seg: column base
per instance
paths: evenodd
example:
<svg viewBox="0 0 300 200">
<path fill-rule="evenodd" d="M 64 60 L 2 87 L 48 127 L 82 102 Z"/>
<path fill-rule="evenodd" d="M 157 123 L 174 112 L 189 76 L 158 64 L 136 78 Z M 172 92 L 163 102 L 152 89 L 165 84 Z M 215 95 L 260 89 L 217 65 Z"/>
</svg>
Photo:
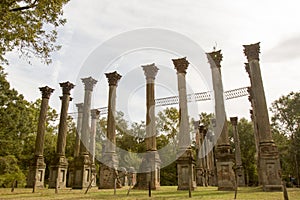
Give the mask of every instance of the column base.
<svg viewBox="0 0 300 200">
<path fill-rule="evenodd" d="M 216 149 L 216 162 L 217 174 L 218 190 L 223 191 L 231 191 L 235 190 L 235 174 L 233 170 L 233 162 L 234 156 L 231 152 L 230 149 L 230 145 L 218 145 Z"/>
<path fill-rule="evenodd" d="M 161 161 L 159 155 L 157 151 L 147 151 L 145 154 L 139 170 L 141 172 L 137 174 L 137 184 L 133 187 L 136 189 L 148 190 L 149 188 L 149 182 L 151 182 L 151 189 L 154 190 L 158 190 L 160 187 L 160 169 Z"/>
<path fill-rule="evenodd" d="M 192 149 L 190 148 L 186 149 L 180 149 L 178 153 L 179 157 L 176 162 L 177 164 L 178 182 L 178 186 L 177 190 L 189 190 L 191 187 L 191 190 L 194 190 L 196 187 L 195 167 L 195 161 L 193 155 Z"/>
<path fill-rule="evenodd" d="M 88 154 L 84 154 L 79 156 L 74 159 L 73 180 L 72 189 L 80 189 L 87 188 L 89 185 L 92 177 L 91 172 L 91 160 Z"/>
<path fill-rule="evenodd" d="M 116 154 L 112 152 L 113 153 L 104 153 L 103 158 L 103 163 L 100 164 L 100 176 L 99 181 L 100 179 L 99 185 L 99 189 L 114 189 L 115 187 L 115 180 L 117 179 L 116 187 L 119 188 L 121 188 L 122 187 L 119 179 L 118 178 L 118 159 Z"/>
<path fill-rule="evenodd" d="M 66 187 L 66 183 L 68 164 L 67 160 L 65 156 L 58 156 L 55 161 L 53 165 L 50 166 L 49 186 L 49 188 L 56 188 L 56 182 L 58 187 L 59 188 L 64 188 Z"/>
<path fill-rule="evenodd" d="M 263 191 L 282 191 L 281 174 L 281 170 L 279 158 L 279 155 L 277 147 L 272 140 L 267 142 L 261 142 L 260 145 L 260 168 L 262 181 Z"/>
<path fill-rule="evenodd" d="M 42 156 L 35 156 L 34 160 L 32 164 L 29 168 L 29 170 L 28 174 L 26 187 L 29 188 L 33 188 L 34 186 L 34 181 L 35 183 L 35 187 L 42 188 L 44 188 L 44 183 L 45 171 L 46 165 L 44 161 L 44 157 Z"/>
</svg>

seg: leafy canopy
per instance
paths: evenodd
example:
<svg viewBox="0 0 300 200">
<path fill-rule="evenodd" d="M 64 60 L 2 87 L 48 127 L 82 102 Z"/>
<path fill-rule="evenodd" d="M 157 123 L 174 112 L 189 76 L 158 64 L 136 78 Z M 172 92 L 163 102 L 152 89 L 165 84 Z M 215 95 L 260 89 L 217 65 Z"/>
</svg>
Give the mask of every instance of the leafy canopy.
<svg viewBox="0 0 300 200">
<path fill-rule="evenodd" d="M 60 49 L 60 46 L 55 44 L 57 37 L 57 28 L 65 24 L 67 20 L 62 17 L 63 13 L 62 7 L 70 0 L 1 0 L 0 7 L 0 61 L 8 64 L 5 54 L 15 49 L 18 51 L 20 57 L 28 59 L 35 57 L 39 58 L 43 62 L 47 64 L 51 63 L 50 53 L 59 49 Z"/>
</svg>

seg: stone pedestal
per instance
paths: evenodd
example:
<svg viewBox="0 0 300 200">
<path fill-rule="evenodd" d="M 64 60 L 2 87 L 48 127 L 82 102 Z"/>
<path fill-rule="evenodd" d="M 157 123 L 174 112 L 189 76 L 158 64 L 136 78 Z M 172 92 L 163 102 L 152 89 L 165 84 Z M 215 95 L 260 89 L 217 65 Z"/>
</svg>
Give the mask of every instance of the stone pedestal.
<svg viewBox="0 0 300 200">
<path fill-rule="evenodd" d="M 61 110 L 59 127 L 58 134 L 56 152 L 56 156 L 54 160 L 52 162 L 50 169 L 49 184 L 49 188 L 65 188 L 66 186 L 66 180 L 67 174 L 68 164 L 67 160 L 65 156 L 65 148 L 66 144 L 67 128 L 68 128 L 67 123 L 68 112 L 69 102 L 72 100 L 70 96 L 70 90 L 74 88 L 73 84 L 69 82 L 65 82 L 63 83 L 59 83 L 62 88 L 63 92 L 63 96 L 61 97 L 62 103 Z"/>
<path fill-rule="evenodd" d="M 177 160 L 176 162 L 177 166 L 178 180 L 178 186 L 177 190 L 189 190 L 189 187 L 192 191 L 193 190 L 197 187 L 196 182 L 196 174 L 195 163 L 192 150 L 193 149 L 189 148 L 185 150 L 183 151 L 185 152 L 178 152 L 180 156 Z"/>
<path fill-rule="evenodd" d="M 105 152 L 102 159 L 103 161 L 104 162 L 100 164 L 100 175 L 99 179 L 100 181 L 99 185 L 99 189 L 113 189 L 115 185 L 115 180 L 117 179 L 116 187 L 119 188 L 123 187 L 122 186 L 120 181 L 118 178 L 118 159 L 117 155 L 113 152 L 109 153 L 110 152 Z"/>
<path fill-rule="evenodd" d="M 89 78 L 83 78 L 81 79 L 84 85 L 84 101 L 82 111 L 82 121 L 81 130 L 80 151 L 79 156 L 74 158 L 74 176 L 72 188 L 75 189 L 80 189 L 88 187 L 92 179 L 92 168 L 93 170 L 92 160 L 88 151 L 89 147 L 90 128 L 89 124 L 91 104 L 92 93 L 94 86 L 97 82 L 96 80 L 91 77 L 87 77 Z"/>
<path fill-rule="evenodd" d="M 261 183 L 264 191 L 271 191 L 282 190 L 281 177 L 281 170 L 278 150 L 277 147 L 274 143 L 272 136 L 269 119 L 264 90 L 260 68 L 259 59 L 260 48 L 259 43 L 255 43 L 257 44 L 244 45 L 244 52 L 247 58 L 249 65 L 249 73 L 251 85 L 251 92 L 253 107 L 253 112 L 256 124 L 255 125 L 257 129 L 257 134 L 259 138 L 259 163 L 261 179 Z"/>
<path fill-rule="evenodd" d="M 86 188 L 88 187 L 92 177 L 91 173 L 92 175 L 91 169 L 92 163 L 89 155 L 83 154 L 74 159 L 74 164 L 73 173 L 74 173 L 73 177 L 73 182 L 72 189 L 79 189 Z"/>
<path fill-rule="evenodd" d="M 36 187 L 43 188 L 44 186 L 44 180 L 46 164 L 45 164 L 43 155 L 44 147 L 44 139 L 47 113 L 49 100 L 50 96 L 54 90 L 54 89 L 50 88 L 46 86 L 44 87 L 39 88 L 42 94 L 42 99 L 40 112 L 38 126 L 36 139 L 35 144 L 35 156 L 33 161 L 30 167 L 29 166 L 29 171 L 27 179 L 27 183 L 26 187 L 33 188 L 31 187 Z"/>
<path fill-rule="evenodd" d="M 196 188 L 195 169 L 195 162 L 192 151 L 191 146 L 189 127 L 188 112 L 187 104 L 186 81 L 185 77 L 186 73 L 189 63 L 184 56 L 184 58 L 174 59 L 172 60 L 174 65 L 177 72 L 178 89 L 179 95 L 179 101 L 180 119 L 178 139 L 179 141 L 179 149 L 177 153 L 177 162 L 178 184 L 178 190 L 189 190 L 189 189 L 193 190 Z"/>
<path fill-rule="evenodd" d="M 118 177 L 118 158 L 116 154 L 116 132 L 115 134 L 116 128 L 115 120 L 116 110 L 116 90 L 118 82 L 122 76 L 115 72 L 105 74 L 108 80 L 109 86 L 108 108 L 107 127 L 107 140 L 102 160 L 100 167 L 100 178 L 99 189 L 113 189 L 115 186 L 115 181 Z M 117 183 L 117 187 L 121 187 L 119 180 Z"/>
<path fill-rule="evenodd" d="M 234 158 L 231 152 L 231 148 L 229 144 L 229 139 L 227 126 L 227 122 L 224 103 L 224 95 L 222 79 L 221 72 L 221 66 L 220 61 L 221 63 L 223 57 L 220 50 L 215 52 L 207 53 L 208 60 L 211 66 L 213 86 L 214 91 L 215 105 L 216 122 L 215 133 L 220 134 L 217 143 L 217 148 L 215 149 L 216 157 L 216 162 L 218 185 L 218 190 L 235 190 L 235 177 L 233 169 L 233 162 Z"/>
<path fill-rule="evenodd" d="M 44 157 L 42 156 L 35 156 L 34 160 L 32 164 L 29 168 L 29 171 L 27 179 L 27 183 L 26 187 L 29 188 L 33 188 L 35 184 L 35 187 L 43 188 L 44 187 L 44 183 L 45 171 L 46 165 L 44 161 Z"/>
<path fill-rule="evenodd" d="M 139 189 L 143 189 L 147 190 L 149 187 L 149 182 L 151 185 L 151 189 L 156 190 L 160 188 L 160 163 L 161 163 L 159 155 L 157 151 L 147 151 L 149 152 L 145 153 L 142 163 L 141 162 L 140 170 L 144 170 L 142 171 L 144 172 L 137 174 L 137 183 L 134 188 Z"/>
</svg>

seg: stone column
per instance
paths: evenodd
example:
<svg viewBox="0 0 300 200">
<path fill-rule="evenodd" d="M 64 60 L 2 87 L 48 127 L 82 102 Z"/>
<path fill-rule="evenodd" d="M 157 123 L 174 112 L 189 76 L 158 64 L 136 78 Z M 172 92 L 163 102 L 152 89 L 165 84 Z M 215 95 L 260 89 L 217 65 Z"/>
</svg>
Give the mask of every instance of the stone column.
<svg viewBox="0 0 300 200">
<path fill-rule="evenodd" d="M 90 154 L 92 163 L 91 164 L 91 177 L 93 181 L 92 184 L 92 186 L 96 186 L 96 177 L 97 171 L 96 173 L 95 158 L 95 147 L 97 127 L 97 123 L 99 119 L 100 115 L 100 111 L 97 109 L 92 109 L 91 112 L 91 125 L 90 142 L 89 150 Z"/>
<path fill-rule="evenodd" d="M 211 130 L 208 130 L 207 135 L 207 141 L 208 145 L 207 149 L 209 149 L 210 150 L 207 155 L 208 171 L 209 176 L 208 185 L 211 186 L 216 186 L 216 182 L 215 167 L 214 156 L 213 139 L 213 135 Z"/>
<path fill-rule="evenodd" d="M 254 108 L 255 102 L 253 98 L 253 93 L 251 87 L 248 87 L 248 92 L 249 94 L 248 99 L 251 104 L 250 115 L 251 119 L 253 123 L 253 129 L 255 142 L 256 150 L 255 158 L 257 166 L 258 178 L 258 184 L 261 185 L 262 185 L 261 181 L 262 179 L 262 175 L 260 165 L 260 161 L 259 163 L 260 157 L 260 153 L 259 146 L 260 142 L 259 141 L 259 137 L 257 128 L 257 124 L 255 114 Z M 251 77 L 249 65 L 248 63 L 245 63 L 245 68 L 249 76 L 250 80 L 251 81 L 250 75 Z M 248 182 L 248 179 L 247 180 Z"/>
<path fill-rule="evenodd" d="M 100 111 L 97 109 L 92 109 L 91 112 L 91 125 L 90 142 L 89 151 L 92 158 L 92 162 L 94 163 L 95 159 L 95 140 L 96 136 L 97 122 L 100 116 Z"/>
<path fill-rule="evenodd" d="M 118 159 L 116 153 L 116 146 L 115 148 L 116 142 L 116 132 L 115 134 L 116 128 L 115 120 L 116 110 L 116 90 L 118 82 L 121 78 L 123 76 L 119 75 L 116 71 L 114 72 L 105 74 L 108 80 L 109 86 L 108 108 L 107 125 L 107 141 L 105 147 L 105 151 L 103 157 L 103 162 L 105 163 L 101 163 L 100 170 L 100 182 L 99 189 L 113 189 L 114 187 L 116 177 L 117 179 L 118 173 Z M 117 183 L 118 187 L 121 187 L 121 184 L 119 182 Z"/>
<path fill-rule="evenodd" d="M 45 164 L 43 155 L 44 147 L 44 140 L 46 120 L 47 113 L 48 109 L 48 105 L 50 96 L 54 90 L 54 89 L 51 88 L 47 86 L 46 86 L 44 87 L 39 88 L 42 94 L 42 98 L 40 111 L 38 125 L 37 134 L 35 144 L 35 155 L 34 160 L 32 164 L 29 169 L 29 175 L 28 173 L 27 183 L 26 187 L 34 187 L 34 183 L 36 188 L 37 187 L 44 188 L 44 180 L 46 164 Z"/>
<path fill-rule="evenodd" d="M 195 121 L 194 124 L 194 129 L 196 133 L 195 135 L 196 151 L 196 160 L 195 164 L 196 174 L 196 182 L 197 186 L 203 186 L 203 173 L 202 156 L 202 149 L 201 151 L 202 143 L 202 139 L 200 131 L 200 121 Z"/>
<path fill-rule="evenodd" d="M 157 151 L 156 142 L 156 135 L 155 112 L 155 78 L 157 74 L 158 69 L 153 62 L 153 64 L 142 66 L 146 79 L 146 105 L 147 109 L 146 116 L 146 136 L 145 140 L 147 153 L 146 152 L 140 167 L 140 172 L 137 177 L 137 183 L 136 188 L 141 189 L 148 189 L 149 185 L 149 182 L 151 182 L 151 189 L 155 190 L 160 188 L 160 163 L 161 163 L 159 155 Z"/>
<path fill-rule="evenodd" d="M 259 163 L 261 171 L 261 182 L 263 186 L 263 190 L 266 191 L 282 190 L 281 177 L 281 170 L 278 150 L 272 138 L 271 130 L 270 126 L 268 113 L 265 96 L 260 68 L 259 59 L 260 48 L 259 43 L 255 43 L 257 44 L 244 45 L 244 52 L 249 64 L 250 77 L 251 83 L 251 89 L 253 97 L 254 105 L 255 120 L 259 138 L 260 159 Z"/>
<path fill-rule="evenodd" d="M 199 177 L 199 185 L 201 186 L 205 186 L 205 160 L 204 162 L 205 157 L 204 136 L 205 126 L 201 125 L 199 127 L 198 125 L 199 141 L 199 154 L 197 158 L 198 162 L 199 162 L 199 169 L 198 173 Z M 197 165 L 197 162 L 196 163 Z"/>
<path fill-rule="evenodd" d="M 227 122 L 224 103 L 224 94 L 222 81 L 221 70 L 221 66 L 220 61 L 221 63 L 223 57 L 220 50 L 215 52 L 207 53 L 208 60 L 211 67 L 214 93 L 215 103 L 216 125 L 215 129 L 215 133 L 220 135 L 217 141 L 216 154 L 216 161 L 218 181 L 218 190 L 234 190 L 235 186 L 235 177 L 233 169 L 232 170 L 233 164 L 233 159 L 234 159 L 229 142 L 229 139 L 227 126 Z"/>
<path fill-rule="evenodd" d="M 66 179 L 68 164 L 67 159 L 65 156 L 65 148 L 66 144 L 67 128 L 68 128 L 67 123 L 68 113 L 69 103 L 72 99 L 70 96 L 70 90 L 74 88 L 74 84 L 73 84 L 69 82 L 63 82 L 65 83 L 60 83 L 61 88 L 62 86 L 63 96 L 59 98 L 61 98 L 62 102 L 60 117 L 59 127 L 58 134 L 56 152 L 56 157 L 50 169 L 49 188 L 55 188 L 57 184 L 58 188 L 65 188 L 66 186 Z"/>
<path fill-rule="evenodd" d="M 236 168 L 237 186 L 240 187 L 244 187 L 245 185 L 245 180 L 244 169 L 243 169 L 241 156 L 240 143 L 238 131 L 237 126 L 238 122 L 238 118 L 236 117 L 230 117 L 231 125 L 232 123 L 233 132 L 235 147 L 235 152 Z"/>
<path fill-rule="evenodd" d="M 93 77 L 89 77 L 87 78 L 83 78 L 81 79 L 84 85 L 84 100 L 82 112 L 82 118 L 80 148 L 80 155 L 76 158 L 74 159 L 75 165 L 75 170 L 73 183 L 72 188 L 75 189 L 79 189 L 86 188 L 90 184 L 92 175 L 91 174 L 91 166 L 92 164 L 90 156 L 88 150 L 89 146 L 90 126 L 89 128 L 91 101 L 93 88 L 97 82 L 98 81 L 92 78 Z"/>
<path fill-rule="evenodd" d="M 76 137 L 76 139 L 74 149 L 74 158 L 79 156 L 80 154 L 80 141 L 82 125 L 83 111 L 83 103 L 78 103 L 77 105 L 76 103 L 77 111 L 78 111 L 77 120 Z"/>
<path fill-rule="evenodd" d="M 80 103 L 76 104 L 76 105 L 78 113 L 77 118 L 76 136 L 74 148 L 74 160 L 69 165 L 69 175 L 67 185 L 67 187 L 72 187 L 73 185 L 75 169 L 75 158 L 77 158 L 80 154 L 80 146 L 81 128 L 82 124 L 83 108 L 83 103 Z"/>
<path fill-rule="evenodd" d="M 191 187 L 193 191 L 196 187 L 195 172 L 195 162 L 192 151 L 191 146 L 190 135 L 189 130 L 188 111 L 187 104 L 186 81 L 185 77 L 186 73 L 189 63 L 186 59 L 186 57 L 182 58 L 172 60 L 174 65 L 177 72 L 177 76 L 179 96 L 179 101 L 180 121 L 178 138 L 179 140 L 179 148 L 177 156 L 177 161 L 178 183 L 178 190 L 187 190 Z"/>
</svg>

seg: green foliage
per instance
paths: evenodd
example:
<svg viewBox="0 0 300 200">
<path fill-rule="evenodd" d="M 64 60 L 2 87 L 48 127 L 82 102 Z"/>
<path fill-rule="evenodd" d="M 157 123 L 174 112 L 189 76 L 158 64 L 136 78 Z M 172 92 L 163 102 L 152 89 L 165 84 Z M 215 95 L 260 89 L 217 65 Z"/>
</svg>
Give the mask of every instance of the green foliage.
<svg viewBox="0 0 300 200">
<path fill-rule="evenodd" d="M 15 179 L 16 180 L 17 180 L 19 185 L 21 186 L 25 184 L 25 180 L 26 180 L 25 176 L 19 167 L 17 159 L 12 155 L 7 155 L 9 156 L 0 156 L 0 187 L 11 187 L 11 186 Z"/>
<path fill-rule="evenodd" d="M 289 176 L 296 177 L 299 182 L 300 178 L 299 166 L 300 162 L 300 101 L 300 92 L 290 92 L 288 95 L 280 97 L 279 99 L 273 102 L 270 109 L 273 114 L 271 121 L 272 121 L 273 137 L 276 144 L 278 145 L 283 172 L 284 178 L 288 179 Z"/>
<path fill-rule="evenodd" d="M 24 56 L 26 58 L 30 58 L 33 56 L 39 58 L 43 62 L 47 64 L 51 63 L 50 53 L 59 49 L 61 47 L 55 44 L 57 37 L 57 28 L 65 24 L 67 19 L 62 18 L 63 12 L 63 6 L 70 0 L 57 0 L 53 1 L 45 0 L 2 0 L 0 6 L 0 61 L 8 62 L 4 57 L 6 53 L 16 49 L 19 53 L 20 56 Z"/>
<path fill-rule="evenodd" d="M 246 180 L 246 184 L 249 186 L 253 186 L 258 185 L 257 163 L 257 156 L 256 149 L 255 140 L 254 136 L 253 123 L 244 118 L 241 118 L 238 122 L 238 123 L 237 127 L 239 136 L 241 153 L 242 163 L 244 170 Z M 229 132 L 230 141 L 233 151 L 234 154 L 235 152 L 235 146 L 233 138 L 233 133 L 232 126 L 230 125 L 228 130 Z M 228 125 L 232 123 L 228 122 Z"/>
</svg>

